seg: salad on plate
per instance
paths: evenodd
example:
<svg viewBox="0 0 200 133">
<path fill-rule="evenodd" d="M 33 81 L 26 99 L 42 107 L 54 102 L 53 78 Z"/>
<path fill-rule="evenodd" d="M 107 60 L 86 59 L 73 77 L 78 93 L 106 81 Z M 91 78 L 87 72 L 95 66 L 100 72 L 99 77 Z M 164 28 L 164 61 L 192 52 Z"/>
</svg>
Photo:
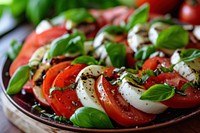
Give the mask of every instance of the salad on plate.
<svg viewBox="0 0 200 133">
<path fill-rule="evenodd" d="M 10 67 L 9 73 L 11 77 L 6 91 L 8 95 L 14 95 L 23 91 L 27 93 L 33 93 L 39 104 L 34 105 L 33 108 L 39 110 L 41 114 L 49 116 L 58 121 L 71 123 L 72 125 L 85 128 L 103 128 L 134 127 L 143 126 L 153 121 L 160 114 L 171 108 L 176 109 L 199 107 L 200 103 L 200 43 L 200 26 L 187 25 L 181 24 L 177 21 L 167 16 L 156 16 L 149 13 L 149 5 L 146 4 L 137 9 L 125 7 L 117 7 L 110 9 L 103 10 L 78 8 L 65 11 L 53 19 L 41 21 L 33 32 L 26 39 L 18 55 L 12 63 Z M 54 111 L 54 114 L 48 114 L 42 107 L 48 107 Z"/>
</svg>

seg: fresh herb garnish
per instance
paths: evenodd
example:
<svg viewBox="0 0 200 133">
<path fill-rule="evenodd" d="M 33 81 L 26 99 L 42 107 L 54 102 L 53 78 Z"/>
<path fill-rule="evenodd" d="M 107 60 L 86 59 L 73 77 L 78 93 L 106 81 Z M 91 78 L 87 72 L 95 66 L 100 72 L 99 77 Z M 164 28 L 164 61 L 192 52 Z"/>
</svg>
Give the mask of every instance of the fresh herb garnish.
<svg viewBox="0 0 200 133">
<path fill-rule="evenodd" d="M 10 59 L 13 60 L 16 58 L 19 53 L 19 51 L 20 51 L 22 47 L 21 43 L 20 43 L 15 40 L 13 40 L 10 45 L 10 49 L 9 49 L 7 54 Z"/>
<path fill-rule="evenodd" d="M 127 31 L 128 31 L 137 24 L 140 23 L 146 23 L 148 19 L 149 15 L 149 8 L 150 8 L 148 4 L 145 4 L 136 10 L 135 11 L 128 19 L 128 22 L 126 26 Z"/>
<path fill-rule="evenodd" d="M 43 110 L 39 105 L 34 105 L 33 104 L 32 109 L 38 111 L 40 114 L 45 116 L 56 121 L 70 123 L 72 123 L 68 120 L 70 119 L 68 119 L 63 116 L 59 116 L 55 115 L 55 112 L 54 114 L 50 114 L 45 111 L 47 110 Z"/>
<path fill-rule="evenodd" d="M 73 84 L 73 83 L 63 88 L 58 87 L 54 87 L 50 88 L 49 93 L 50 94 L 49 97 L 52 98 L 52 95 L 53 91 L 58 90 L 59 91 L 63 91 L 67 89 L 75 89 L 76 88 L 76 84 Z"/>
<path fill-rule="evenodd" d="M 200 50 L 199 49 L 195 49 L 191 48 L 190 49 L 182 50 L 180 54 L 181 60 L 181 61 L 188 62 L 192 61 L 198 58 L 200 58 Z"/>
<path fill-rule="evenodd" d="M 10 80 L 6 91 L 8 95 L 13 95 L 19 92 L 20 92 L 20 91 L 24 85 L 29 79 L 30 78 L 30 74 L 31 68 L 27 65 L 23 66 L 22 66 L 17 69 L 14 74 L 11 78 Z"/>
<path fill-rule="evenodd" d="M 176 26 L 171 26 L 171 27 L 164 30 L 160 32 L 156 41 L 156 44 L 155 44 L 157 48 L 174 49 L 174 50 L 176 49 L 185 47 L 188 43 L 189 38 L 188 37 L 188 32 L 184 30 L 182 26 L 174 25 Z"/>
<path fill-rule="evenodd" d="M 75 125 L 80 127 L 89 128 L 114 128 L 114 127 L 111 122 L 108 116 L 103 112 L 94 108 L 88 107 L 80 107 L 82 108 L 78 108 L 75 112 L 70 118 L 70 121 Z"/>
<path fill-rule="evenodd" d="M 63 21 L 70 20 L 77 24 L 81 24 L 79 23 L 86 22 L 91 23 L 96 21 L 96 19 L 91 15 L 87 9 L 83 8 L 77 8 L 75 9 L 71 9 L 66 11 L 62 13 L 56 18 L 54 18 L 54 20 L 57 19 L 59 19 Z"/>
<path fill-rule="evenodd" d="M 140 49 L 135 53 L 134 57 L 138 60 L 145 60 L 150 57 L 150 55 L 156 51 L 156 47 L 153 45 L 148 45 L 150 46 L 146 46 Z"/>
<path fill-rule="evenodd" d="M 126 53 L 126 49 L 124 44 L 118 44 L 110 42 L 103 45 L 105 45 L 106 52 L 107 50 L 108 55 L 110 58 L 111 62 L 114 67 L 120 67 L 124 66 L 125 62 Z"/>
<path fill-rule="evenodd" d="M 98 35 L 99 34 L 103 32 L 104 32 L 114 35 L 119 35 L 125 33 L 126 31 L 122 26 L 114 25 L 108 25 L 104 27 L 99 31 Z"/>
<path fill-rule="evenodd" d="M 85 38 L 83 34 L 83 33 L 76 31 L 78 32 L 71 33 L 73 34 L 69 34 L 63 35 L 63 36 L 59 38 L 54 40 L 51 44 L 51 45 L 48 55 L 49 58 L 53 58 L 53 57 L 62 55 L 71 53 L 72 54 L 79 52 L 77 53 L 84 55 L 85 53 L 84 48 L 84 44 Z"/>
<path fill-rule="evenodd" d="M 80 56 L 76 58 L 72 61 L 72 64 L 81 64 L 94 65 L 100 65 L 101 63 L 102 62 L 98 62 L 94 57 L 90 56 Z"/>
<path fill-rule="evenodd" d="M 175 88 L 171 86 L 163 84 L 158 84 L 151 86 L 148 90 L 144 92 L 140 98 L 142 100 L 148 100 L 158 102 L 167 100 L 171 98 L 175 95 Z"/>
</svg>

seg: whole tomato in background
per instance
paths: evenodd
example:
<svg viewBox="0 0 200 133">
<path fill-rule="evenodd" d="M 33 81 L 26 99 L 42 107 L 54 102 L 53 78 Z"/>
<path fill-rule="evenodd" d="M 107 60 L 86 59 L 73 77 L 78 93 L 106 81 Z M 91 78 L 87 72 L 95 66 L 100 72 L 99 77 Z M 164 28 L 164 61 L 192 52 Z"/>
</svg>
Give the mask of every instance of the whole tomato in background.
<svg viewBox="0 0 200 133">
<path fill-rule="evenodd" d="M 196 25 L 200 25 L 200 0 L 186 0 L 182 5 L 179 12 L 179 17 L 180 21 L 191 24 Z"/>
<path fill-rule="evenodd" d="M 153 13 L 160 14 L 164 14 L 169 13 L 175 10 L 176 10 L 176 9 L 180 4 L 183 1 L 181 0 L 136 0 L 136 5 L 139 6 L 143 5 L 145 3 L 149 3 L 150 5 L 150 12 Z"/>
</svg>

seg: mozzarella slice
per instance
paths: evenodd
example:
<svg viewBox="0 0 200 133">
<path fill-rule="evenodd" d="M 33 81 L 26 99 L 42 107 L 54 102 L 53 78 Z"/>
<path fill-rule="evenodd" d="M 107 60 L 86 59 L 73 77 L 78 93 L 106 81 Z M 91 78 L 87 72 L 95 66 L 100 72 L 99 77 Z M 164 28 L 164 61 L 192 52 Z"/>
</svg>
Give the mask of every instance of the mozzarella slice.
<svg viewBox="0 0 200 133">
<path fill-rule="evenodd" d="M 196 26 L 195 25 L 193 32 L 193 33 L 198 40 L 200 40 L 200 25 Z"/>
<path fill-rule="evenodd" d="M 106 40 L 110 41 L 114 41 L 115 40 L 115 36 L 105 32 L 103 32 L 99 34 L 95 37 L 94 41 L 94 45 L 93 43 L 94 47 L 94 48 L 98 48 L 99 46 L 103 45 Z"/>
<path fill-rule="evenodd" d="M 177 64 L 174 66 L 174 70 L 178 72 L 181 76 L 185 78 L 189 81 L 193 82 L 194 83 L 198 83 L 199 79 L 200 65 L 200 58 L 194 60 L 189 62 L 185 62 L 183 61 L 179 62 L 180 60 L 180 54 L 178 54 L 182 51 L 180 50 L 176 50 L 172 56 L 171 57 L 171 63 L 173 64 Z"/>
<path fill-rule="evenodd" d="M 42 85 L 40 86 L 34 86 L 33 89 L 33 93 L 36 98 L 42 105 L 49 106 L 49 104 L 46 100 L 43 93 L 42 89 Z"/>
<path fill-rule="evenodd" d="M 146 45 L 147 45 L 151 42 L 150 41 L 148 37 L 148 30 L 149 30 L 147 25 L 139 24 L 136 25 L 129 31 L 128 36 L 128 43 L 131 49 L 135 52 L 139 51 L 137 50 L 139 49 Z"/>
<path fill-rule="evenodd" d="M 49 105 L 45 98 L 44 99 L 44 95 L 42 89 L 42 85 L 44 73 L 50 68 L 50 64 L 46 63 L 48 64 L 45 64 L 39 67 L 39 68 L 36 72 L 33 77 L 33 93 L 38 101 L 42 104 L 48 106 L 49 106 Z"/>
<path fill-rule="evenodd" d="M 124 78 L 122 79 L 122 83 L 119 87 L 119 91 L 123 98 L 131 105 L 139 110 L 140 110 L 147 113 L 154 114 L 159 114 L 165 111 L 168 107 L 165 105 L 159 102 L 154 102 L 146 100 L 140 100 L 141 95 L 145 92 L 144 87 L 139 85 L 135 82 L 133 81 L 129 81 L 128 78 Z"/>
<path fill-rule="evenodd" d="M 33 68 L 37 68 L 41 62 L 46 52 L 50 49 L 50 45 L 47 45 L 43 46 L 39 48 L 34 52 L 29 61 L 29 66 Z"/>
<path fill-rule="evenodd" d="M 154 23 L 150 28 L 149 33 L 149 37 L 150 41 L 154 44 L 156 44 L 156 43 L 159 33 L 165 29 L 169 28 L 170 26 L 170 25 L 158 22 L 159 23 Z"/>
<path fill-rule="evenodd" d="M 36 33 L 39 34 L 51 28 L 52 28 L 52 24 L 48 21 L 46 20 L 44 20 L 40 22 L 36 28 Z"/>
<path fill-rule="evenodd" d="M 82 70 L 79 73 L 76 79 L 77 86 L 76 89 L 77 95 L 83 105 L 88 107 L 92 107 L 102 111 L 104 111 L 104 110 L 101 106 L 98 100 L 97 96 L 95 92 L 95 81 L 98 76 L 103 72 L 105 68 L 103 66 L 95 65 L 91 65 L 87 67 L 86 67 Z"/>
</svg>

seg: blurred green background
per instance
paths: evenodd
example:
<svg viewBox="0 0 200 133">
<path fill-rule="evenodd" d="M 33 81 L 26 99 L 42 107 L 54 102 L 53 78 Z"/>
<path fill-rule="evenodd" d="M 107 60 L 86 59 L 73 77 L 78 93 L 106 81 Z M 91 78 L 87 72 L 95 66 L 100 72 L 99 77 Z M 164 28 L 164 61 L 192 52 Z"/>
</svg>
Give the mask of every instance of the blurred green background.
<svg viewBox="0 0 200 133">
<path fill-rule="evenodd" d="M 37 25 L 42 19 L 46 18 L 50 18 L 56 15 L 65 10 L 72 8 L 78 8 L 82 7 L 87 8 L 101 8 L 103 9 L 115 6 L 124 5 L 131 7 L 135 7 L 135 0 L 0 0 L 0 19 L 6 11 L 7 12 L 11 13 L 13 17 L 18 21 L 16 22 L 28 21 L 35 25 Z"/>
</svg>

